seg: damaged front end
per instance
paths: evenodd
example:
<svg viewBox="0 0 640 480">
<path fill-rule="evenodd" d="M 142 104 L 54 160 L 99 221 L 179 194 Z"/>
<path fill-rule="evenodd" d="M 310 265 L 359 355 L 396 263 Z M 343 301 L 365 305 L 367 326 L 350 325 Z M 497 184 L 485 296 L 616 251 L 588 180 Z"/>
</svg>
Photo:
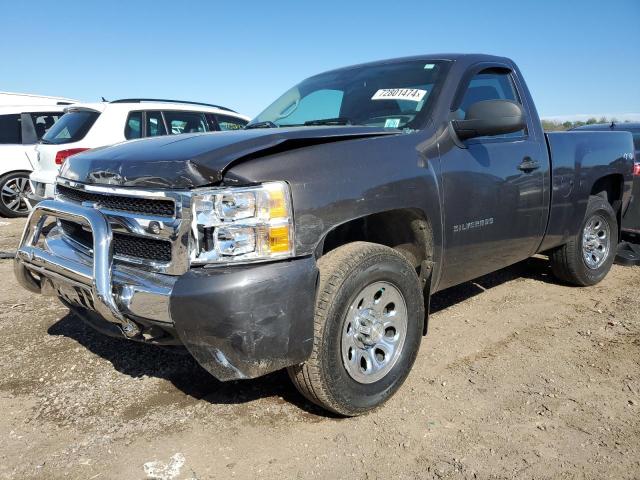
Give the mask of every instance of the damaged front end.
<svg viewBox="0 0 640 480">
<path fill-rule="evenodd" d="M 220 380 L 251 378 L 306 360 L 311 353 L 313 333 L 313 309 L 318 271 L 313 257 L 256 263 L 191 267 L 193 235 L 192 192 L 139 191 L 123 188 L 89 185 L 60 179 L 56 200 L 48 200 L 36 205 L 29 218 L 15 259 L 15 275 L 24 287 L 34 292 L 55 295 L 86 321 L 103 332 L 149 343 L 184 345 L 202 366 Z M 45 236 L 43 229 L 51 220 L 55 224 Z"/>
</svg>

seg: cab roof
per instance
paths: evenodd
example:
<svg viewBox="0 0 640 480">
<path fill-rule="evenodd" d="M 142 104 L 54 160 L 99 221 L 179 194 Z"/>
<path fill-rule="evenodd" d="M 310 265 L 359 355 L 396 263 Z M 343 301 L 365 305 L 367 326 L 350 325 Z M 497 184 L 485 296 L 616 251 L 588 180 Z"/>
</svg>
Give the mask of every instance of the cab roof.
<svg viewBox="0 0 640 480">
<path fill-rule="evenodd" d="M 330 70 L 330 72 L 370 66 L 374 66 L 401 63 L 411 61 L 434 61 L 441 60 L 455 62 L 463 62 L 469 65 L 482 62 L 514 64 L 512 60 L 506 57 L 485 54 L 467 53 L 446 53 L 442 54 L 429 54 L 401 57 L 375 61 L 352 65 Z"/>
</svg>

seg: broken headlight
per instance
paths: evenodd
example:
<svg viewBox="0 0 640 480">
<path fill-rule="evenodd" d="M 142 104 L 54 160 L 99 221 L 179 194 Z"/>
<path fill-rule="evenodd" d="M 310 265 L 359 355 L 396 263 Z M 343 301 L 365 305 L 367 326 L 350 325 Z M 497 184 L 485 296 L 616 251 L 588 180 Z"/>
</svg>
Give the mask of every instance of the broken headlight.
<svg viewBox="0 0 640 480">
<path fill-rule="evenodd" d="M 234 187 L 197 192 L 193 195 L 192 204 L 193 221 L 192 226 L 191 263 L 195 265 L 258 261 L 290 257 L 294 254 L 293 239 L 293 223 L 290 190 L 285 182 L 270 182 L 254 187 Z"/>
</svg>

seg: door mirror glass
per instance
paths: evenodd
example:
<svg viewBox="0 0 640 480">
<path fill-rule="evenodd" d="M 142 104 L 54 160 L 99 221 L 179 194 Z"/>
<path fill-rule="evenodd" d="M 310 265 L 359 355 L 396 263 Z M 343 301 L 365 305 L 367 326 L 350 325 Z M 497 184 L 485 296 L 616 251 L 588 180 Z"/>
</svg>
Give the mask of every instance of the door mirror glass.
<svg viewBox="0 0 640 480">
<path fill-rule="evenodd" d="M 517 102 L 509 100 L 485 100 L 474 103 L 467 109 L 464 120 L 453 120 L 452 124 L 460 140 L 465 140 L 477 137 L 502 135 L 520 131 L 526 127 L 526 122 L 524 113 L 522 108 Z"/>
</svg>

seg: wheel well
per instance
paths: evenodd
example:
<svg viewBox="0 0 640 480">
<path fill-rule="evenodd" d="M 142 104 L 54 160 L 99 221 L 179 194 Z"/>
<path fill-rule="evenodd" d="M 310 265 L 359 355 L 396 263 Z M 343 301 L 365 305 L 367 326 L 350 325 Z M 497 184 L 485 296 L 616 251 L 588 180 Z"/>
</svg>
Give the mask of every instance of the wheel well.
<svg viewBox="0 0 640 480">
<path fill-rule="evenodd" d="M 597 180 L 594 184 L 591 190 L 591 195 L 595 195 L 600 196 L 608 202 L 612 207 L 616 215 L 618 226 L 618 239 L 620 237 L 622 222 L 622 197 L 624 181 L 624 177 L 619 174 L 611 174 Z"/>
<path fill-rule="evenodd" d="M 417 209 L 399 209 L 369 215 L 352 220 L 338 226 L 328 233 L 321 246 L 321 255 L 350 242 L 357 241 L 366 241 L 381 244 L 393 248 L 403 254 L 414 267 L 419 274 L 424 261 L 431 261 L 433 257 L 433 232 L 431 224 L 427 218 Z"/>
<path fill-rule="evenodd" d="M 17 173 L 24 173 L 28 175 L 32 172 L 29 170 L 24 170 L 18 169 L 20 170 L 9 171 L 5 171 L 7 172 L 0 173 L 0 178 L 2 178 L 9 175 Z"/>
<path fill-rule="evenodd" d="M 624 177 L 619 174 L 611 174 L 597 180 L 594 184 L 591 190 L 591 195 L 595 195 L 600 196 L 606 200 L 616 209 L 616 203 L 621 201 L 624 181 Z"/>
</svg>

